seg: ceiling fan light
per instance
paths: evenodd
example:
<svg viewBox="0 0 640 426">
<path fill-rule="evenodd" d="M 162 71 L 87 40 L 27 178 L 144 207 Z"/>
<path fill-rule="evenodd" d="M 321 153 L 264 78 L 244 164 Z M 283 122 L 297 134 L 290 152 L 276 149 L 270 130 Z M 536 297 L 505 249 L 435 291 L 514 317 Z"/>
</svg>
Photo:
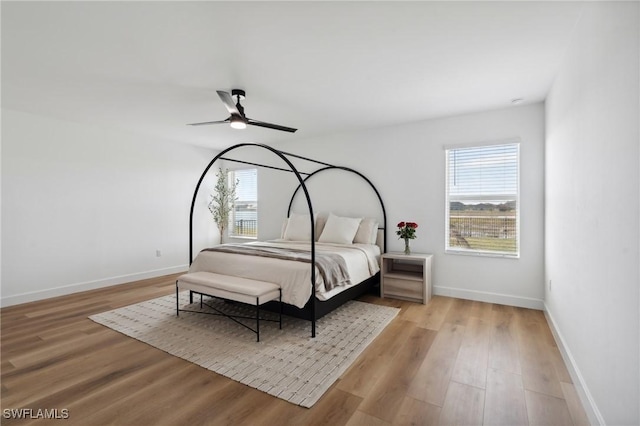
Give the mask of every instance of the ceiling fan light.
<svg viewBox="0 0 640 426">
<path fill-rule="evenodd" d="M 245 129 L 247 124 L 246 125 L 246 121 L 242 118 L 237 116 L 232 116 L 230 122 L 230 126 L 235 129 Z"/>
</svg>

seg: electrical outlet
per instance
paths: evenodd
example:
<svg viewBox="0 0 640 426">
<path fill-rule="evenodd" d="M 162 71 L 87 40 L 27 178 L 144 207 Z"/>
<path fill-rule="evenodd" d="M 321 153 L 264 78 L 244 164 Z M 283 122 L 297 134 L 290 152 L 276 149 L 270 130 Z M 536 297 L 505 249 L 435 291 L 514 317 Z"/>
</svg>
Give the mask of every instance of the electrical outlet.
<svg viewBox="0 0 640 426">
<path fill-rule="evenodd" d="M 162 255 L 162 254 L 161 250 L 156 250 L 156 257 L 161 257 Z"/>
</svg>

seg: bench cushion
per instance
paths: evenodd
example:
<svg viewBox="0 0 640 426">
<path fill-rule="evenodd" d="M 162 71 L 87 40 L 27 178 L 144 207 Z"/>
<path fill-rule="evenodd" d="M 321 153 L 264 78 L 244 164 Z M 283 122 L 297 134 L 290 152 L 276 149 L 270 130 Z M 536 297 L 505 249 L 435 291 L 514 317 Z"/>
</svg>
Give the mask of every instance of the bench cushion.
<svg viewBox="0 0 640 426">
<path fill-rule="evenodd" d="M 178 288 L 191 290 L 200 293 L 255 305 L 257 300 L 257 304 L 262 304 L 268 301 L 280 298 L 280 287 L 273 283 L 238 277 L 208 272 L 195 272 L 182 275 L 177 280 Z"/>
</svg>

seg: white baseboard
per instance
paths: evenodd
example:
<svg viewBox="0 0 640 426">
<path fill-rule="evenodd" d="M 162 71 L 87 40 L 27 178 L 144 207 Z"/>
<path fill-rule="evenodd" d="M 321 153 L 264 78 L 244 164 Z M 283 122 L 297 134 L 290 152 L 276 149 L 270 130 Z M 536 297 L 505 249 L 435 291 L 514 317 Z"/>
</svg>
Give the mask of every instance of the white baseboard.
<svg viewBox="0 0 640 426">
<path fill-rule="evenodd" d="M 545 302 L 544 307 L 544 313 L 550 328 L 572 380 L 575 388 L 589 421 L 593 425 L 604 425 L 606 424 L 594 401 L 592 396 L 574 359 L 553 317 Z"/>
<path fill-rule="evenodd" d="M 437 286 L 433 286 L 433 294 L 438 295 L 470 300 L 520 307 L 539 310 L 544 310 L 544 300 L 531 298 L 496 293 L 472 290 L 449 287 Z"/>
<path fill-rule="evenodd" d="M 98 280 L 74 284 L 41 290 L 3 297 L 0 300 L 0 307 L 4 307 L 46 299 L 94 289 L 116 285 L 151 278 L 188 271 L 188 265 L 177 266 L 142 272 L 106 278 Z"/>
</svg>

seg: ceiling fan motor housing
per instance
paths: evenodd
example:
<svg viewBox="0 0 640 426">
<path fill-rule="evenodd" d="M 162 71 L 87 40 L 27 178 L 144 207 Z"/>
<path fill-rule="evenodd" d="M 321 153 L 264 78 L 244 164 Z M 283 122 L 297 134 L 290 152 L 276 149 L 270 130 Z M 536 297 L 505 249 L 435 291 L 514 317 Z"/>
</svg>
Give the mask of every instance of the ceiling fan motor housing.
<svg viewBox="0 0 640 426">
<path fill-rule="evenodd" d="M 236 97 L 237 101 L 238 102 L 245 99 L 246 95 L 245 91 L 241 89 L 232 89 L 232 97 Z"/>
</svg>

